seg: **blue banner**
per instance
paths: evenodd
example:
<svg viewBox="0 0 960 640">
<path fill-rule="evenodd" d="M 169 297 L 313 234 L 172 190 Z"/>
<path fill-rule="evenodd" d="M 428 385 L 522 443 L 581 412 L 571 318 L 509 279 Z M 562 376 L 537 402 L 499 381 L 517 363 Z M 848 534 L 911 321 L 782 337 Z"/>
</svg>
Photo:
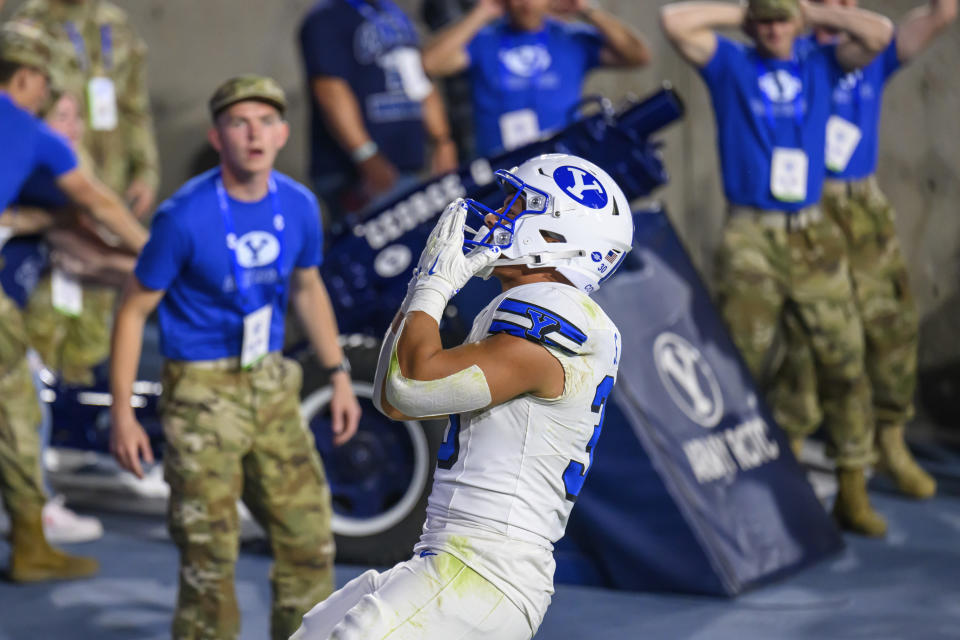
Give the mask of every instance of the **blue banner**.
<svg viewBox="0 0 960 640">
<path fill-rule="evenodd" d="M 773 421 L 694 268 L 664 213 L 656 211 L 635 214 L 636 245 L 621 273 L 593 295 L 622 331 L 623 359 L 590 475 L 571 517 L 567 540 L 558 553 L 558 578 L 625 589 L 673 591 L 731 596 L 784 572 L 796 570 L 842 548 L 842 540 L 789 449 L 787 439 Z"/>
</svg>

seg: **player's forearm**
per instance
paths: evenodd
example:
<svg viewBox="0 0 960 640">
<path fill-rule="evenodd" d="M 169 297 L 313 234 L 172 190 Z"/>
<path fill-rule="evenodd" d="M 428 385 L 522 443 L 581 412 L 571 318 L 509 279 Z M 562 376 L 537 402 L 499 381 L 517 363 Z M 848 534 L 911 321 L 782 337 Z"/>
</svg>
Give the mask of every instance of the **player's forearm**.
<svg viewBox="0 0 960 640">
<path fill-rule="evenodd" d="M 128 283 L 114 322 L 111 344 L 109 367 L 110 388 L 113 399 L 111 414 L 117 418 L 131 418 L 134 412 L 131 404 L 132 388 L 141 354 L 143 329 L 148 315 L 130 303 L 129 294 L 132 277 Z"/>
<path fill-rule="evenodd" d="M 598 8 L 590 7 L 581 12 L 580 17 L 585 21 L 595 26 L 604 38 L 605 44 L 614 57 L 613 63 L 622 66 L 643 66 L 649 64 L 652 59 L 652 52 L 644 38 L 631 27 L 613 15 Z"/>
<path fill-rule="evenodd" d="M 893 33 L 893 26 L 890 20 L 884 16 L 870 11 L 851 7 L 830 6 L 808 3 L 803 3 L 804 13 L 807 22 L 813 27 L 823 27 L 846 33 L 850 38 L 858 43 L 868 52 L 876 54 L 883 50 L 889 43 Z"/>
<path fill-rule="evenodd" d="M 407 378 L 422 381 L 427 381 L 440 379 L 453 372 L 437 367 L 433 361 L 443 350 L 437 322 L 426 313 L 415 311 L 407 314 L 405 322 L 397 343 L 397 357 L 401 372 Z"/>
</svg>

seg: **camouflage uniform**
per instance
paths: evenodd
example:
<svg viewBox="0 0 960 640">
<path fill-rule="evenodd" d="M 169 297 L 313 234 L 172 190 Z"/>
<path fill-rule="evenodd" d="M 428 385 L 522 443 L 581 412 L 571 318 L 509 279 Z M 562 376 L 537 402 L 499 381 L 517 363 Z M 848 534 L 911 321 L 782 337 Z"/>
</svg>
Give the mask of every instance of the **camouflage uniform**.
<svg viewBox="0 0 960 640">
<path fill-rule="evenodd" d="M 22 312 L 0 287 L 0 490 L 5 508 L 15 520 L 39 511 L 46 502 L 41 473 L 39 428 L 42 417 L 27 359 L 27 336 Z M 23 24 L 7 23 L 0 30 L 0 59 L 39 69 L 47 69 L 51 48 L 40 31 Z M 0 257 L 0 270 L 5 267 Z"/>
<path fill-rule="evenodd" d="M 162 414 L 165 439 L 165 477 L 171 488 L 168 516 L 169 531 L 180 550 L 180 587 L 173 629 L 174 638 L 234 638 L 239 634 L 240 620 L 234 590 L 234 566 L 237 558 L 239 526 L 236 502 L 241 497 L 269 535 L 273 551 L 271 635 L 274 639 L 287 638 L 299 627 L 303 614 L 333 591 L 334 544 L 330 527 L 331 508 L 330 493 L 312 436 L 302 421 L 298 404 L 302 373 L 298 364 L 273 352 L 249 371 L 239 370 L 239 358 L 194 362 L 166 362 Z"/>
<path fill-rule="evenodd" d="M 101 0 L 85 0 L 76 4 L 60 0 L 26 0 L 12 18 L 37 23 L 55 43 L 51 64 L 62 90 L 78 96 L 89 112 L 87 85 L 91 78 L 101 76 L 110 78 L 115 86 L 119 125 L 112 131 L 95 130 L 87 124 L 82 146 L 93 160 L 92 171 L 111 189 L 122 196 L 134 180 L 141 180 L 155 190 L 159 181 L 157 152 L 146 84 L 146 45 L 131 27 L 124 11 L 112 4 Z M 30 336 L 38 340 L 36 346 L 48 365 L 56 369 L 61 368 L 68 382 L 80 384 L 93 383 L 90 367 L 104 360 L 109 351 L 109 335 L 116 295 L 113 288 L 89 285 L 84 287 L 84 303 L 81 315 L 75 318 L 58 313 L 48 304 L 31 303 L 28 313 L 28 326 L 43 326 L 43 333 Z M 67 24 L 73 24 L 82 41 L 83 56 L 70 35 Z M 49 279 L 41 286 L 49 291 Z M 105 56 L 104 41 L 110 43 Z"/>
<path fill-rule="evenodd" d="M 107 359 L 109 353 L 110 337 L 116 294 L 114 288 L 89 286 L 83 288 L 83 306 L 79 316 L 64 315 L 53 308 L 51 292 L 51 277 L 46 275 L 31 294 L 25 313 L 29 343 L 38 353 L 46 366 L 59 372 L 64 382 L 76 385 L 92 385 L 95 381 L 91 369 Z"/>
<path fill-rule="evenodd" d="M 873 407 L 877 428 L 901 427 L 913 417 L 913 397 L 916 380 L 918 317 L 910 290 L 908 275 L 894 227 L 894 214 L 891 206 L 879 188 L 875 176 L 863 180 L 850 182 L 831 180 L 825 184 L 823 201 L 825 210 L 844 231 L 856 298 L 864 328 L 866 348 L 865 368 L 873 391 Z M 790 371 L 776 381 L 777 395 L 784 397 L 799 387 L 807 391 L 783 412 L 781 425 L 791 433 L 806 435 L 819 424 L 820 413 L 816 397 L 808 394 L 816 385 L 815 371 L 809 366 L 809 352 L 802 336 L 790 336 L 784 371 Z"/>
<path fill-rule="evenodd" d="M 14 516 L 42 508 L 46 501 L 41 475 L 39 426 L 42 417 L 26 355 L 27 350 L 26 335 L 22 315 L 14 302 L 0 290 L 0 492 L 7 510 Z"/>
<path fill-rule="evenodd" d="M 820 402 L 835 457 L 840 468 L 861 468 L 870 462 L 872 453 L 872 419 L 868 384 L 864 369 L 864 347 L 863 330 L 854 299 L 842 230 L 829 219 L 823 219 L 818 207 L 811 207 L 793 216 L 789 229 L 782 213 L 761 211 L 745 207 L 733 207 L 718 255 L 718 289 L 721 311 L 735 342 L 761 389 L 769 390 L 781 358 L 777 352 L 787 326 L 801 333 L 811 347 L 808 363 L 816 372 Z M 779 421 L 785 406 L 774 393 L 767 397 Z"/>
<path fill-rule="evenodd" d="M 79 97 L 86 104 L 87 84 L 93 76 L 108 76 L 115 84 L 118 112 L 118 125 L 113 131 L 96 131 L 88 125 L 84 137 L 84 146 L 94 161 L 94 172 L 109 188 L 122 195 L 133 180 L 141 179 L 155 189 L 159 181 L 157 152 L 146 84 L 146 45 L 129 24 L 126 14 L 117 6 L 101 0 L 85 0 L 76 4 L 60 0 L 27 0 L 15 13 L 13 19 L 29 20 L 41 26 L 55 44 L 51 64 L 63 89 Z M 85 57 L 79 55 L 66 27 L 66 23 L 73 23 L 82 37 Z M 109 28 L 110 56 L 103 56 L 101 30 Z"/>
</svg>

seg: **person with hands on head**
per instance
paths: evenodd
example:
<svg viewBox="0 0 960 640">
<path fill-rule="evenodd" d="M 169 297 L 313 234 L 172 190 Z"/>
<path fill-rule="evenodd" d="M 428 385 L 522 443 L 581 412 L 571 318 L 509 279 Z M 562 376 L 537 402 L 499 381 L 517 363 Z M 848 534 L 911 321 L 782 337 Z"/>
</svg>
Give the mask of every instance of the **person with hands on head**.
<svg viewBox="0 0 960 640">
<path fill-rule="evenodd" d="M 167 526 L 180 551 L 180 587 L 173 624 L 173 637 L 237 637 L 240 622 L 233 581 L 240 532 L 236 501 L 242 498 L 268 534 L 273 552 L 271 638 L 289 638 L 305 611 L 332 592 L 334 547 L 330 525 L 331 499 L 313 437 L 300 415 L 299 398 L 302 376 L 299 364 L 282 356 L 284 317 L 289 299 L 334 389 L 330 404 L 335 445 L 343 444 L 355 434 L 360 414 L 327 292 L 319 276 L 322 242 L 317 201 L 306 188 L 272 168 L 289 135 L 284 91 L 270 78 L 249 75 L 229 79 L 216 90 L 209 103 L 213 123 L 207 138 L 220 155 L 219 166 L 192 179 L 158 209 L 148 242 L 125 289 L 115 323 L 110 364 L 112 407 L 111 450 L 121 466 L 142 478 L 141 460 L 153 462 L 150 443 L 130 404 L 146 318 L 158 305 L 162 352 L 165 358 L 161 415 L 164 433 L 164 475 L 171 488 Z"/>
<path fill-rule="evenodd" d="M 300 48 L 311 98 L 311 138 L 310 173 L 315 190 L 332 219 L 338 222 L 344 215 L 368 210 L 414 182 L 425 163 L 425 137 L 432 147 L 428 168 L 434 175 L 456 170 L 457 150 L 451 135 L 442 98 L 423 73 L 419 49 L 419 38 L 413 24 L 393 0 L 320 0 L 304 19 L 300 32 Z"/>
<path fill-rule="evenodd" d="M 625 23 L 587 0 L 481 0 L 462 19 L 438 33 L 424 48 L 423 67 L 431 77 L 445 77 L 467 70 L 471 81 L 477 154 L 483 156 L 521 146 L 536 139 L 545 132 L 566 126 L 573 115 L 571 111 L 581 98 L 582 85 L 587 72 L 596 67 L 637 67 L 649 64 L 652 54 L 644 39 Z M 582 22 L 570 23 L 551 16 L 578 18 Z"/>
<path fill-rule="evenodd" d="M 785 407 L 770 391 L 780 363 L 778 343 L 787 324 L 802 327 L 813 353 L 830 450 L 837 462 L 838 490 L 832 513 L 842 528 L 868 536 L 884 535 L 887 524 L 869 503 L 864 470 L 871 460 L 873 427 L 869 388 L 865 372 L 863 331 L 853 293 L 843 233 L 818 207 L 825 176 L 825 137 L 834 85 L 846 72 L 868 65 L 889 44 L 893 27 L 887 18 L 861 9 L 817 5 L 801 0 L 750 0 L 745 4 L 722 2 L 682 2 L 665 5 L 660 12 L 663 31 L 679 53 L 699 71 L 710 93 L 716 118 L 719 155 L 728 215 L 717 260 L 718 304 L 733 339 L 760 389 L 765 392 L 777 421 Z M 812 46 L 797 40 L 805 26 L 833 29 L 846 35 L 837 44 Z M 743 29 L 752 41 L 746 45 L 716 33 L 721 29 Z"/>
<path fill-rule="evenodd" d="M 497 211 L 475 201 L 454 200 L 443 212 L 427 241 L 398 314 L 385 335 L 374 381 L 374 404 L 393 420 L 449 415 L 448 426 L 439 450 L 423 533 L 410 559 L 382 573 L 372 570 L 360 575 L 306 615 L 293 640 L 354 640 L 389 637 L 398 640 L 488 639 L 527 640 L 537 632 L 553 593 L 553 545 L 563 536 L 567 520 L 587 475 L 602 429 L 605 404 L 615 381 L 620 355 L 619 330 L 589 295 L 618 270 L 632 246 L 632 218 L 626 197 L 609 175 L 588 160 L 564 154 L 548 154 L 529 159 L 514 170 L 496 172 L 506 199 Z M 445 350 L 440 341 L 439 321 L 449 301 L 475 275 L 499 279 L 504 290 L 480 312 L 464 344 Z"/>
<path fill-rule="evenodd" d="M 833 110 L 827 125 L 827 178 L 824 185 L 823 209 L 844 231 L 855 292 L 865 334 L 867 374 L 869 378 L 876 429 L 875 443 L 879 458 L 878 469 L 890 475 L 903 495 L 920 499 L 932 497 L 936 491 L 936 480 L 916 463 L 904 440 L 904 430 L 914 413 L 913 400 L 916 385 L 919 320 L 909 283 L 909 276 L 896 233 L 893 208 L 881 190 L 876 175 L 883 90 L 893 74 L 928 47 L 941 32 L 956 19 L 958 0 L 932 0 L 910 11 L 898 25 L 893 39 L 881 55 L 863 69 L 848 73 L 839 80 L 833 92 Z M 790 436 L 796 450 L 802 449 L 803 439 L 820 424 L 822 412 L 816 394 L 816 378 L 809 347 L 801 332 L 789 331 L 786 360 L 771 392 L 783 409 L 777 420 Z M 810 36 L 813 43 L 832 44 L 845 36 L 832 29 L 820 27 Z M 822 0 L 822 4 L 857 7 L 857 0 Z"/>
<path fill-rule="evenodd" d="M 20 217 L 17 208 L 9 213 L 8 208 L 34 173 L 45 172 L 70 201 L 87 209 L 131 250 L 138 251 L 146 241 L 146 233 L 120 201 L 104 186 L 79 165 L 67 142 L 36 117 L 41 106 L 48 100 L 50 83 L 50 41 L 33 24 L 9 21 L 0 28 L 0 201 L 0 245 L 16 230 L 6 227 L 6 221 Z M 42 417 L 27 359 L 28 340 L 23 316 L 16 304 L 0 290 L 0 492 L 11 521 L 11 557 L 8 575 L 13 581 L 22 582 L 69 579 L 89 576 L 97 572 L 99 564 L 94 559 L 70 556 L 50 546 L 43 528 L 43 508 L 47 497 L 43 487 L 39 429 Z"/>
</svg>

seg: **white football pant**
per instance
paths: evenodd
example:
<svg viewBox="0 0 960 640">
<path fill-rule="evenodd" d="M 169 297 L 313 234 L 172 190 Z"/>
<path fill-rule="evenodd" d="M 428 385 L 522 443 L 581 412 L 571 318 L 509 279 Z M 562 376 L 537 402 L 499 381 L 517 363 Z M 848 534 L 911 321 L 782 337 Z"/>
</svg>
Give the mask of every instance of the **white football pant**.
<svg viewBox="0 0 960 640">
<path fill-rule="evenodd" d="M 453 556 L 445 553 L 424 553 L 400 564 L 383 573 L 370 570 L 359 576 L 309 611 L 291 640 L 528 640 L 533 636 L 527 618 L 501 591 Z"/>
</svg>

